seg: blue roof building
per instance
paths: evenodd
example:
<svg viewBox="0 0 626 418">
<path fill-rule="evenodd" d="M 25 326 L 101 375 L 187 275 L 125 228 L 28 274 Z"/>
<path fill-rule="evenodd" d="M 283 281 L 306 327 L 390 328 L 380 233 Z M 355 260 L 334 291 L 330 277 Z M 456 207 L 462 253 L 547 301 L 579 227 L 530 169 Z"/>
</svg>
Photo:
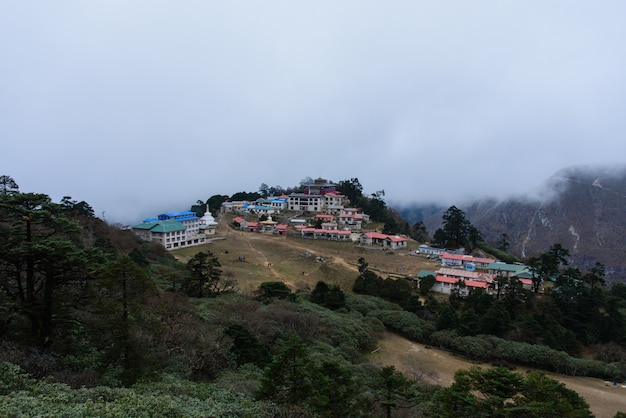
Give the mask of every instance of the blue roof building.
<svg viewBox="0 0 626 418">
<path fill-rule="evenodd" d="M 206 235 L 200 231 L 200 219 L 195 212 L 189 211 L 161 213 L 156 218 L 147 218 L 140 224 L 132 226 L 131 229 L 141 238 L 147 241 L 160 243 L 168 250 L 203 244 L 206 240 Z"/>
</svg>

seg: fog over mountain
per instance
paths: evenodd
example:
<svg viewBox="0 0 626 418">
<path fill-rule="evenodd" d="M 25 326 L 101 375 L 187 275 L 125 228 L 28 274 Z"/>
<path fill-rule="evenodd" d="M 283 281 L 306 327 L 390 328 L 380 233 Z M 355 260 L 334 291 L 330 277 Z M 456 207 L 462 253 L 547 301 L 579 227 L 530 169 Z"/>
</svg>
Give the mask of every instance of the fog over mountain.
<svg viewBox="0 0 626 418">
<path fill-rule="evenodd" d="M 526 194 L 504 200 L 486 199 L 457 204 L 466 214 L 471 223 L 481 231 L 486 241 L 495 244 L 503 234 L 507 235 L 511 244 L 510 251 L 524 259 L 545 251 L 554 243 L 560 243 L 571 252 L 571 264 L 584 270 L 599 262 L 605 264 L 608 281 L 626 281 L 626 258 L 623 253 L 626 246 L 626 165 L 598 166 L 576 166 L 562 169 L 549 178 L 545 183 Z M 441 225 L 441 211 L 424 219 L 430 234 Z"/>
</svg>

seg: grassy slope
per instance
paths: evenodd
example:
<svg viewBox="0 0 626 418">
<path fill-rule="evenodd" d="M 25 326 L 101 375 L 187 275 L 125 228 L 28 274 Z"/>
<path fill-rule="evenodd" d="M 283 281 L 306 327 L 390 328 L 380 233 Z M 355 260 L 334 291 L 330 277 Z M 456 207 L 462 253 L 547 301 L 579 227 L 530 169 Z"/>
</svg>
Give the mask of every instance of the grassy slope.
<svg viewBox="0 0 626 418">
<path fill-rule="evenodd" d="M 208 250 L 218 257 L 224 272 L 230 272 L 237 281 L 240 289 L 245 293 L 251 293 L 261 282 L 279 280 L 283 281 L 295 289 L 312 289 L 318 281 L 322 280 L 332 284 L 340 285 L 344 291 L 351 291 L 352 285 L 358 274 L 357 269 L 358 259 L 363 257 L 371 269 L 384 277 L 415 275 L 422 269 L 435 269 L 433 261 L 409 253 L 417 249 L 417 242 L 411 242 L 408 249 L 393 252 L 364 249 L 353 243 L 309 240 L 296 237 L 284 237 L 238 231 L 221 222 L 215 237 L 208 244 L 172 252 L 181 262 L 185 262 L 198 251 Z M 325 262 L 318 261 L 316 257 L 323 257 Z M 311 257 L 302 256 L 306 252 L 311 253 Z M 246 258 L 243 262 L 239 261 L 239 257 Z"/>
</svg>

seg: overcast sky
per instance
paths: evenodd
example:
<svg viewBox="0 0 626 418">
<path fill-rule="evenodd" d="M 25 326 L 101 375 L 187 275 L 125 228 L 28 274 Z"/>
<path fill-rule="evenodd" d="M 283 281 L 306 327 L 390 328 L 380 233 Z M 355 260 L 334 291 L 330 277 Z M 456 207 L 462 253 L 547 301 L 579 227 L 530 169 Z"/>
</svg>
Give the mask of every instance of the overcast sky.
<svg viewBox="0 0 626 418">
<path fill-rule="evenodd" d="M 321 177 L 335 181 L 357 177 L 368 194 L 384 188 L 387 202 L 457 202 L 469 196 L 503 196 L 529 191 L 560 169 L 571 165 L 624 163 L 626 159 L 626 3 L 622 1 L 466 1 L 318 1 L 137 1 L 5 1 L 0 1 L 0 174 L 12 175 L 22 191 L 47 193 L 57 202 L 65 195 L 88 202 L 110 222 L 134 223 L 163 212 L 189 209 L 190 204 L 214 195 L 257 190 L 261 184 L 295 186 L 305 177 Z"/>
</svg>

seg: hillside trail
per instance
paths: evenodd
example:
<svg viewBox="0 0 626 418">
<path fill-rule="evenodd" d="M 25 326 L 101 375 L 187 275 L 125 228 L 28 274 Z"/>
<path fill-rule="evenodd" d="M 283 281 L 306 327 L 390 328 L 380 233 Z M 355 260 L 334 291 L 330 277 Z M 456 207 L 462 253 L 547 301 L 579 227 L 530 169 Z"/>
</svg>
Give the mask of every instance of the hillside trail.
<svg viewBox="0 0 626 418">
<path fill-rule="evenodd" d="M 332 250 L 321 252 L 317 250 L 313 250 L 297 241 L 279 238 L 273 235 L 261 233 L 245 233 L 245 239 L 238 239 L 239 233 L 226 224 L 219 222 L 217 227 L 220 234 L 233 238 L 246 248 L 259 254 L 265 265 L 269 269 L 273 276 L 289 285 L 295 289 L 295 285 L 285 278 L 280 275 L 274 268 L 267 254 L 263 250 L 263 246 L 253 245 L 255 241 L 271 242 L 273 244 L 278 244 L 286 248 L 309 253 L 316 257 L 324 257 L 328 263 L 337 265 L 344 269 L 356 272 L 358 272 L 358 267 L 348 262 L 336 252 L 334 254 Z"/>
<path fill-rule="evenodd" d="M 336 253 L 331 255 L 332 252 L 323 252 L 312 250 L 306 246 L 298 243 L 293 240 L 284 239 L 265 234 L 253 234 L 245 241 L 248 248 L 260 255 L 264 262 L 265 267 L 268 267 L 273 276 L 283 282 L 293 290 L 297 287 L 295 283 L 282 276 L 274 269 L 273 264 L 266 253 L 262 251 L 263 246 L 252 245 L 252 241 L 266 241 L 274 244 L 278 244 L 286 249 L 290 249 L 299 251 L 303 253 L 307 252 L 316 257 L 323 257 L 327 263 L 337 265 L 344 269 L 351 270 L 358 272 L 358 268 L 345 260 Z"/>
<path fill-rule="evenodd" d="M 250 251 L 257 253 L 263 261 L 264 267 L 268 268 L 272 276 L 279 280 L 284 282 L 291 287 L 295 288 L 295 286 L 278 273 L 274 268 L 267 254 L 262 251 L 262 246 L 260 247 L 252 244 L 256 237 L 263 234 L 258 234 L 240 233 L 243 234 L 247 234 L 245 239 L 239 239 L 240 232 L 234 230 L 229 226 L 219 222 L 217 228 L 220 233 L 221 234 L 235 241 L 240 245 Z"/>
</svg>

